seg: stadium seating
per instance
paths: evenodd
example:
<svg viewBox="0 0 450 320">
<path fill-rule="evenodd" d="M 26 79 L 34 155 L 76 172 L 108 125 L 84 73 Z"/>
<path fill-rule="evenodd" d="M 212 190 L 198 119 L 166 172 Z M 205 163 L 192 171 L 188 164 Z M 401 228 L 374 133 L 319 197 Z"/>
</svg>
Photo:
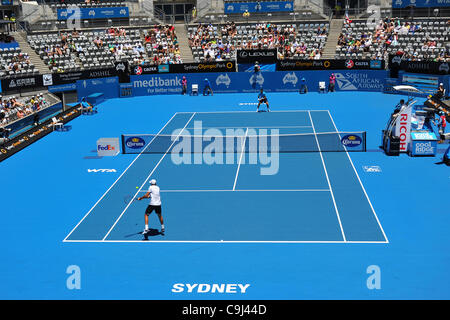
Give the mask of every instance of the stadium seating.
<svg viewBox="0 0 450 320">
<path fill-rule="evenodd" d="M 17 120 L 28 116 L 36 112 L 44 109 L 51 105 L 52 99 L 44 93 L 40 93 L 31 96 L 23 97 L 10 96 L 4 97 L 0 97 L 0 111 L 5 115 L 0 124 L 1 125 L 6 125 Z"/>
<path fill-rule="evenodd" d="M 88 30 L 72 32 L 55 32 L 34 34 L 27 37 L 30 45 L 49 67 L 52 72 L 64 72 L 113 67 L 115 61 L 128 61 L 132 64 L 175 63 L 182 63 L 176 52 L 176 36 L 173 30 L 173 37 L 168 36 L 165 32 L 166 26 L 152 26 L 147 32 L 137 28 L 110 28 L 106 30 Z M 154 36 L 143 38 L 150 33 Z"/>
<path fill-rule="evenodd" d="M 232 23 L 220 24 L 201 24 L 188 27 L 189 41 L 195 61 L 215 60 L 220 59 L 224 60 L 234 58 L 236 49 L 253 48 L 279 48 L 279 59 L 293 58 L 302 59 L 319 59 L 327 39 L 329 27 L 329 23 L 325 22 L 310 22 L 308 23 L 270 23 L 236 24 Z"/>
<path fill-rule="evenodd" d="M 81 8 L 102 7 L 118 7 L 126 5 L 124 0 L 106 1 L 105 0 L 99 1 L 90 1 L 88 2 L 84 0 L 67 0 L 65 1 L 54 1 L 58 3 L 54 3 L 50 4 L 51 9 L 55 12 L 59 9 L 64 9 L 71 5 L 76 5 Z"/>
<path fill-rule="evenodd" d="M 18 46 L 17 48 L 8 48 L 0 49 L 0 78 L 8 78 L 18 76 L 26 76 L 39 73 L 35 67 L 29 60 L 28 54 L 22 52 Z"/>
<path fill-rule="evenodd" d="M 349 24 L 344 25 L 336 50 L 336 59 L 352 58 L 367 59 L 384 59 L 387 54 L 402 54 L 406 59 L 421 60 L 449 60 L 448 50 L 445 46 L 449 41 L 449 26 L 447 20 L 425 19 L 416 19 L 413 21 L 394 18 L 388 23 L 379 22 L 375 28 L 370 29 L 366 21 L 353 21 Z"/>
</svg>

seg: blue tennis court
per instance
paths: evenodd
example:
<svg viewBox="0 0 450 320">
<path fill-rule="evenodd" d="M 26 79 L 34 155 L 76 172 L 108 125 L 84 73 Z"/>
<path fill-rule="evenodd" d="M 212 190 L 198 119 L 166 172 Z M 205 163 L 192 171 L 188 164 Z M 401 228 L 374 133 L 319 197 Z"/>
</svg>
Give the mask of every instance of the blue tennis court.
<svg viewBox="0 0 450 320">
<path fill-rule="evenodd" d="M 5 298 L 48 299 L 377 299 L 417 299 L 448 298 L 450 256 L 448 250 L 450 217 L 446 211 L 445 193 L 449 185 L 448 166 L 437 164 L 448 144 L 440 145 L 437 157 L 387 157 L 380 149 L 381 131 L 400 96 L 363 92 L 338 92 L 331 94 L 270 93 L 271 112 L 255 113 L 255 94 L 217 94 L 212 97 L 160 96 L 111 99 L 100 104 L 96 115 L 79 117 L 70 122 L 72 131 L 52 133 L 0 163 L 0 175 L 5 182 L 1 208 L 0 239 L 0 268 L 1 296 Z M 201 121 L 205 135 L 211 129 L 239 129 L 241 133 L 277 130 L 281 135 L 309 135 L 308 148 L 317 148 L 312 152 L 280 152 L 277 174 L 260 174 L 269 164 L 249 162 L 250 153 L 235 151 L 232 163 L 194 163 L 195 152 L 187 153 L 193 163 L 176 164 L 168 146 L 153 153 L 120 154 L 114 157 L 97 157 L 96 140 L 102 137 L 141 134 L 171 135 L 175 130 L 184 128 L 194 134 L 195 124 Z M 143 195 L 153 178 L 157 179 L 161 191 L 165 236 L 159 234 L 160 224 L 154 212 L 150 216 L 148 241 L 141 233 L 144 227 L 144 212 L 149 200 L 126 202 L 126 196 Z M 328 145 L 323 133 L 352 132 L 367 131 L 367 152 L 317 152 Z M 234 294 L 171 291 L 178 284 L 249 284 L 247 292 Z M 81 290 L 68 290 L 69 266 L 78 266 L 81 271 Z M 372 265 L 380 268 L 381 288 L 371 290 L 367 284 Z"/>
<path fill-rule="evenodd" d="M 112 241 L 117 242 L 142 241 L 142 223 L 147 201 L 125 203 L 123 199 L 125 194 L 132 192 L 138 197 L 146 193 L 150 178 L 156 178 L 162 190 L 167 229 L 165 236 L 156 231 L 146 240 L 169 242 L 360 242 L 387 243 L 387 239 L 348 153 L 344 152 L 321 152 L 321 133 L 337 132 L 329 110 L 301 110 L 296 111 L 262 113 L 248 112 L 216 112 L 176 113 L 158 133 L 162 135 L 171 133 L 178 129 L 197 130 L 195 125 L 205 132 L 209 129 L 223 130 L 240 128 L 243 132 L 263 130 L 267 132 L 273 130 L 280 134 L 313 133 L 319 152 L 304 152 L 280 153 L 274 173 L 262 175 L 262 166 L 249 160 L 250 154 L 245 152 L 232 154 L 233 159 L 219 163 L 208 164 L 203 161 L 193 161 L 197 154 L 192 154 L 188 164 L 175 164 L 168 149 L 160 154 L 139 154 L 129 167 L 114 183 L 66 238 L 65 241 Z M 155 214 L 149 224 L 157 229 L 160 225 Z M 273 225 L 279 226 L 273 231 Z M 270 170 L 267 164 L 265 169 Z"/>
</svg>

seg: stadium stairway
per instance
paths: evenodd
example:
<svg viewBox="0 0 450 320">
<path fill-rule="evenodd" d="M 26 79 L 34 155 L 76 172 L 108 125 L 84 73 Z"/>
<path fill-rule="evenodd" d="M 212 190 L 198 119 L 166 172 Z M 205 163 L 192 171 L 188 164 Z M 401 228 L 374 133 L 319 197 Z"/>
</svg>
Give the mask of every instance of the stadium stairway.
<svg viewBox="0 0 450 320">
<path fill-rule="evenodd" d="M 26 33 L 15 31 L 17 32 L 11 32 L 12 35 L 18 43 L 21 49 L 21 51 L 27 53 L 30 59 L 30 60 L 39 71 L 42 74 L 46 74 L 51 73 L 49 68 L 48 67 L 43 61 L 29 45 L 26 38 Z"/>
<path fill-rule="evenodd" d="M 188 40 L 189 36 L 185 26 L 185 24 L 174 24 L 175 30 L 176 33 L 179 46 L 181 58 L 183 62 L 183 63 L 187 63 L 194 62 L 194 60 L 191 48 L 190 48 Z"/>
<path fill-rule="evenodd" d="M 338 41 L 339 36 L 342 31 L 344 19 L 333 19 L 330 24 L 330 28 L 329 33 L 326 44 L 325 44 L 323 52 L 322 59 L 334 59 L 336 52 L 336 48 Z"/>
</svg>

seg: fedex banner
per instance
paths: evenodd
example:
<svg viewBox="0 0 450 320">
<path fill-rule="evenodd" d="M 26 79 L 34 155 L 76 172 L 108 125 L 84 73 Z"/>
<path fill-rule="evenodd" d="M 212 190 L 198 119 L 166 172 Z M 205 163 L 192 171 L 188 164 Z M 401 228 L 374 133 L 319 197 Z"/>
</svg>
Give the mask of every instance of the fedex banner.
<svg viewBox="0 0 450 320">
<path fill-rule="evenodd" d="M 89 8 L 83 8 L 73 7 L 75 8 L 59 9 L 57 11 L 57 20 L 67 20 L 71 18 L 76 19 L 96 19 L 119 18 L 129 18 L 129 7 L 111 7 Z"/>
<path fill-rule="evenodd" d="M 411 6 L 413 6 L 417 8 L 438 7 L 450 7 L 450 0 L 393 0 L 392 3 L 392 8 L 405 8 Z"/>
<path fill-rule="evenodd" d="M 294 1 L 256 1 L 254 2 L 241 2 L 237 3 L 229 2 L 225 2 L 224 7 L 224 13 L 243 13 L 247 10 L 249 12 L 277 12 L 294 11 Z"/>
<path fill-rule="evenodd" d="M 185 74 L 188 82 L 188 92 L 191 91 L 192 84 L 197 84 L 199 88 L 199 93 L 202 94 L 204 85 L 204 79 L 207 78 L 211 85 L 213 92 L 222 93 L 234 93 L 257 92 L 261 87 L 267 92 L 296 92 L 299 90 L 301 78 L 305 78 L 309 91 L 318 91 L 318 85 L 319 81 L 325 81 L 327 84 L 331 71 L 293 71 L 291 72 L 261 72 L 255 73 L 251 72 L 231 73 L 209 73 Z M 333 72 L 336 77 L 336 91 L 375 91 L 379 92 L 384 90 L 386 81 L 388 75 L 387 71 L 381 70 L 338 70 Z M 174 94 L 181 94 L 182 89 L 181 82 L 183 74 L 148 74 L 150 75 L 131 76 L 131 80 L 133 95 Z"/>
</svg>

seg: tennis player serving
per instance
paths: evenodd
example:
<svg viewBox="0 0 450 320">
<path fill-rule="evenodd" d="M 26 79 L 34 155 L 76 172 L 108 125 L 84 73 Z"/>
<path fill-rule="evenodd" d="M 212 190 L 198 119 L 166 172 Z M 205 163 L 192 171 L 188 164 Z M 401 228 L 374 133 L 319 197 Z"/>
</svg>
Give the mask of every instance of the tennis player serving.
<svg viewBox="0 0 450 320">
<path fill-rule="evenodd" d="M 164 235 L 165 230 L 163 220 L 161 207 L 160 188 L 156 184 L 156 179 L 151 179 L 150 182 L 150 186 L 148 192 L 143 196 L 138 198 L 139 201 L 143 199 L 150 198 L 150 203 L 146 209 L 145 214 L 145 228 L 143 234 L 147 234 L 149 230 L 148 225 L 148 217 L 154 210 L 158 216 L 159 220 L 161 224 L 161 234 Z"/>
<path fill-rule="evenodd" d="M 268 101 L 268 100 L 262 88 L 261 87 L 258 97 L 258 101 L 257 110 L 255 111 L 259 112 L 259 108 L 262 103 L 265 103 L 267 107 L 267 112 L 270 112 Z"/>
</svg>

